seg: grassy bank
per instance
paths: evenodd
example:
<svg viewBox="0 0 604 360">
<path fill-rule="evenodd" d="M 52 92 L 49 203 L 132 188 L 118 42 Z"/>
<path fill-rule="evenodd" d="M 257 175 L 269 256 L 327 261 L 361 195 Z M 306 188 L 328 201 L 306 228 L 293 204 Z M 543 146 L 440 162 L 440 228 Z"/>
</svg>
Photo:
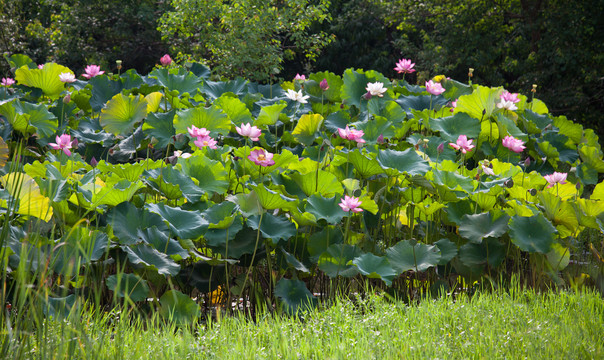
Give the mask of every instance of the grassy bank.
<svg viewBox="0 0 604 360">
<path fill-rule="evenodd" d="M 70 319 L 47 321 L 38 331 L 9 333 L 3 328 L 3 350 L 6 358 L 79 359 L 279 359 L 389 359 L 412 358 L 478 359 L 509 358 L 604 358 L 604 303 L 600 294 L 591 292 L 538 294 L 530 291 L 511 293 L 478 294 L 471 298 L 425 300 L 417 305 L 394 303 L 375 297 L 355 303 L 341 301 L 325 310 L 313 312 L 298 318 L 275 317 L 271 316 L 258 317 L 254 323 L 241 316 L 229 316 L 189 329 L 178 328 L 174 325 L 161 324 L 159 318 L 137 321 L 118 314 L 88 314 Z"/>
</svg>

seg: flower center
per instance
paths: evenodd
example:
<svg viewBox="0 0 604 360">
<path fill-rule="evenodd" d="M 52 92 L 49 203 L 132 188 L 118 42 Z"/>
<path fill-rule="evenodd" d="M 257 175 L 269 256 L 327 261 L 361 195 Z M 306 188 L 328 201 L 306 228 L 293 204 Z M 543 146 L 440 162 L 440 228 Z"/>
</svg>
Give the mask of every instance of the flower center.
<svg viewBox="0 0 604 360">
<path fill-rule="evenodd" d="M 260 161 L 265 161 L 266 159 L 265 155 L 263 154 L 259 154 L 261 155 L 258 155 L 257 159 Z"/>
</svg>

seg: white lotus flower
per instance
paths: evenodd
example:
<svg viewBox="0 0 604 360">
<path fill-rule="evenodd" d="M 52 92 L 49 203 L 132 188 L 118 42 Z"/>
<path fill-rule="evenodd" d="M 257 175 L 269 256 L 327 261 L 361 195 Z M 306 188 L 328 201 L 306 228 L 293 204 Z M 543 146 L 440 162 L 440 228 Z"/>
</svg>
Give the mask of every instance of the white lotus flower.
<svg viewBox="0 0 604 360">
<path fill-rule="evenodd" d="M 368 83 L 366 89 L 369 93 L 373 96 L 383 97 L 383 93 L 387 92 L 387 88 L 384 88 L 383 83 L 379 82 L 374 82 L 376 83 Z"/>
<path fill-rule="evenodd" d="M 294 101 L 297 101 L 303 104 L 307 103 L 307 99 L 311 96 L 305 95 L 307 96 L 303 95 L 302 90 L 296 91 L 289 89 L 288 88 L 286 96 L 290 99 Z"/>
</svg>

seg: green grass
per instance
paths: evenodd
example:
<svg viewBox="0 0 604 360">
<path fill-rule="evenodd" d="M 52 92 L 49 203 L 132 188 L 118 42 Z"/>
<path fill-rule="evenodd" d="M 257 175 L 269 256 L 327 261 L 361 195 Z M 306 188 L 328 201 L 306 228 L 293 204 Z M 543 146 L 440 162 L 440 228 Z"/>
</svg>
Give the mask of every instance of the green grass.
<svg viewBox="0 0 604 360">
<path fill-rule="evenodd" d="M 242 316 L 231 316 L 199 326 L 191 330 L 161 323 L 158 317 L 150 320 L 134 320 L 114 314 L 95 315 L 88 313 L 74 320 L 56 320 L 48 322 L 38 331 L 21 333 L 22 339 L 10 341 L 10 349 L 6 348 L 6 329 L 3 329 L 3 349 L 8 350 L 8 358 L 63 359 L 255 359 L 397 359 L 405 358 L 476 359 L 510 358 L 551 359 L 604 358 L 604 302 L 600 294 L 591 292 L 552 292 L 540 294 L 530 291 L 512 293 L 478 294 L 471 298 L 463 297 L 454 300 L 449 297 L 423 301 L 417 305 L 409 306 L 402 303 L 392 303 L 375 296 L 355 304 L 343 300 L 326 309 L 309 313 L 299 318 L 264 316 L 253 322 Z"/>
</svg>

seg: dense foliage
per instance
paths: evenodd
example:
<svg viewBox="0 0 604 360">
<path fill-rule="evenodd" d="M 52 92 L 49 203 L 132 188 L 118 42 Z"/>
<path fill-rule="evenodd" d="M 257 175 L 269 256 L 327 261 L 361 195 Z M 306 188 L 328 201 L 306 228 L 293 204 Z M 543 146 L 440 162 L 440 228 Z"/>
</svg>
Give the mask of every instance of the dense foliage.
<svg viewBox="0 0 604 360">
<path fill-rule="evenodd" d="M 87 80 L 76 80 L 71 69 L 52 62 L 39 67 L 23 54 L 9 58 L 16 82 L 5 78 L 0 93 L 1 176 L 2 256 L 10 289 L 15 287 L 24 272 L 33 271 L 52 295 L 62 294 L 68 303 L 93 291 L 109 302 L 112 294 L 136 303 L 158 298 L 166 315 L 176 311 L 183 320 L 198 313 L 198 304 L 230 303 L 230 299 L 247 299 L 256 305 L 271 308 L 278 303 L 288 312 L 317 302 L 317 298 L 356 290 L 367 282 L 401 296 L 412 297 L 429 290 L 453 291 L 465 285 L 519 274 L 532 285 L 575 283 L 574 265 L 589 251 L 596 255 L 587 270 L 598 285 L 602 283 L 601 242 L 604 215 L 604 184 L 597 181 L 604 168 L 601 148 L 594 132 L 561 116 L 551 116 L 546 105 L 533 95 L 511 94 L 502 88 L 468 85 L 441 76 L 421 86 L 387 78 L 379 72 L 347 69 L 342 76 L 327 72 L 310 74 L 306 79 L 265 86 L 242 79 L 221 82 L 209 81 L 210 69 L 200 64 L 158 66 L 144 77 L 131 70 L 119 75 L 100 74 L 98 67 L 87 66 Z M 415 70 L 411 61 L 401 61 L 396 67 L 410 75 Z"/>
</svg>

